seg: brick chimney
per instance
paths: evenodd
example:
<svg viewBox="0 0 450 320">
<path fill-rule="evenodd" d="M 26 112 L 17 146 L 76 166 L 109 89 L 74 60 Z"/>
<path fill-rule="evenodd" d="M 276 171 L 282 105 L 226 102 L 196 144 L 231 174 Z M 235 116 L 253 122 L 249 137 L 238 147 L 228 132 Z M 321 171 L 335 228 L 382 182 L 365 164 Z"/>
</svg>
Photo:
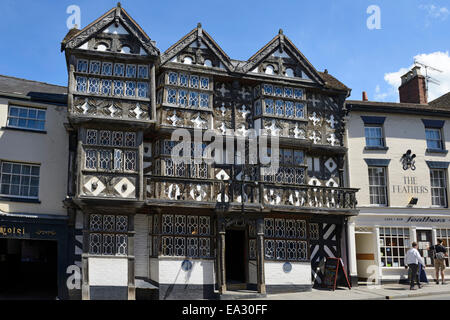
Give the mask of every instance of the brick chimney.
<svg viewBox="0 0 450 320">
<path fill-rule="evenodd" d="M 401 77 L 401 84 L 399 88 L 400 103 L 408 103 L 423 104 L 427 104 L 426 80 L 424 76 L 420 72 L 420 66 L 414 66 L 410 71 Z"/>
<path fill-rule="evenodd" d="M 366 91 L 363 91 L 362 94 L 362 101 L 368 101 L 368 96 Z"/>
</svg>

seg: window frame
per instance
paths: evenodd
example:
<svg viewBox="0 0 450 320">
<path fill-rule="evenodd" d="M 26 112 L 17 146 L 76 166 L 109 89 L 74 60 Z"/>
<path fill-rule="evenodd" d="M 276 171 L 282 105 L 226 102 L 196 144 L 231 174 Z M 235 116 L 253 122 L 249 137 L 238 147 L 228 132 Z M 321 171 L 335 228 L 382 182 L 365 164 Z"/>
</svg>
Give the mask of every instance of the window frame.
<svg viewBox="0 0 450 320">
<path fill-rule="evenodd" d="M 370 165 L 372 166 L 368 166 L 368 177 L 369 181 L 368 185 L 369 189 L 369 202 L 371 206 L 388 207 L 389 205 L 389 191 L 388 174 L 387 167 L 383 166 L 376 166 Z M 384 185 L 372 185 L 371 182 L 371 177 L 370 170 L 372 169 L 382 169 L 384 173 L 383 178 L 384 176 Z M 383 186 L 384 190 L 385 203 L 372 203 L 372 195 L 379 197 L 378 198 L 382 196 L 378 194 L 372 194 L 371 189 L 372 188 L 378 188 L 376 189 L 382 188 Z"/>
<path fill-rule="evenodd" d="M 386 146 L 385 135 L 383 125 L 377 124 L 364 124 L 364 128 L 365 146 L 367 148 L 385 148 Z M 367 129 L 371 129 L 370 128 L 380 129 L 380 137 L 368 137 L 367 134 Z M 380 140 L 381 144 L 373 145 L 371 145 L 367 142 L 370 140 Z"/>
<path fill-rule="evenodd" d="M 445 169 L 430 169 L 430 187 L 431 203 L 431 207 L 436 208 L 447 208 L 448 206 L 448 199 L 447 174 L 447 170 Z M 439 201 L 444 201 L 444 205 L 439 205 L 433 204 L 435 198 L 438 198 L 433 195 L 433 191 L 438 190 L 436 189 L 443 190 L 443 199 L 440 198 Z M 440 187 L 433 186 L 433 179 L 442 180 L 443 180 L 443 186 L 438 186 Z M 433 172 L 438 172 L 442 173 L 442 177 L 433 178 Z"/>
<path fill-rule="evenodd" d="M 433 150 L 444 151 L 445 149 L 445 144 L 443 138 L 442 129 L 440 128 L 425 127 L 425 137 L 428 151 L 429 150 Z M 429 139 L 427 135 L 427 131 L 431 131 L 438 132 L 439 134 L 439 139 Z M 440 146 L 441 147 L 435 148 L 437 147 L 430 147 L 429 142 L 429 141 L 436 142 L 437 140 Z"/>
<path fill-rule="evenodd" d="M 46 127 L 47 109 L 35 107 L 18 105 L 14 104 L 8 104 L 7 122 L 6 127 L 16 129 L 29 131 L 42 132 L 46 132 Z M 43 129 L 37 128 L 33 128 L 25 126 L 19 126 L 20 120 L 25 120 L 28 125 L 29 120 L 30 121 L 43 122 Z M 36 118 L 30 118 L 29 116 L 30 110 L 36 111 Z M 11 108 L 15 108 L 19 110 L 17 116 L 11 114 Z M 27 117 L 20 116 L 20 110 L 27 110 Z M 17 125 L 13 125 L 10 123 L 11 118 L 17 119 Z M 40 112 L 44 112 L 44 119 L 37 119 Z"/>
<path fill-rule="evenodd" d="M 39 200 L 40 183 L 41 171 L 41 164 L 29 163 L 20 162 L 14 161 L 0 161 L 0 197 L 15 199 Z M 3 193 L 3 184 L 8 185 L 10 191 L 11 189 L 13 175 L 21 177 L 18 185 L 19 187 L 19 193 L 21 193 L 21 190 L 24 185 L 22 183 L 22 177 L 25 176 L 29 178 L 28 187 L 28 196 L 18 195 L 13 194 L 9 193 L 10 194 Z M 22 166 L 30 166 L 30 174 L 22 174 Z M 2 172 L 5 164 L 11 165 L 11 172 Z M 13 165 L 20 165 L 20 173 L 13 173 Z M 31 187 L 37 188 L 37 196 L 30 196 Z M 3 183 L 4 175 L 10 175 L 10 183 Z M 31 183 L 32 178 L 36 178 L 36 176 L 38 180 L 36 186 L 32 186 Z M 33 167 L 37 167 L 39 171 L 37 175 L 32 173 Z"/>
</svg>

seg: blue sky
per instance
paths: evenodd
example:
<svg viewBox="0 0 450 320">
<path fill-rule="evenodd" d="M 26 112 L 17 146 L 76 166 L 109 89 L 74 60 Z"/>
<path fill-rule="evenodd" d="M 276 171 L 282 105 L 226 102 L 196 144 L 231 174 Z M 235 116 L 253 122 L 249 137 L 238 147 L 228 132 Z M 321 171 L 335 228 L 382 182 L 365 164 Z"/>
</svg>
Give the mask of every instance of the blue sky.
<svg viewBox="0 0 450 320">
<path fill-rule="evenodd" d="M 246 60 L 275 36 L 280 27 L 319 71 L 327 70 L 353 90 L 351 99 L 361 99 L 361 91 L 367 91 L 370 100 L 394 101 L 398 99 L 397 88 L 400 74 L 412 65 L 414 57 L 418 56 L 424 62 L 444 71 L 433 75 L 441 81 L 441 87 L 430 85 L 430 98 L 435 98 L 441 94 L 450 91 L 450 59 L 449 55 L 450 1 L 388 0 L 317 0 L 313 1 L 299 0 L 255 1 L 238 0 L 218 1 L 164 1 L 122 0 L 122 5 L 156 43 L 162 52 L 195 27 L 201 21 L 204 28 L 231 58 Z M 60 52 L 60 43 L 67 32 L 66 20 L 70 16 L 66 12 L 68 5 L 78 5 L 81 10 L 81 27 L 85 26 L 116 5 L 117 1 L 105 0 L 37 0 L 31 1 L 1 0 L 3 13 L 0 22 L 2 33 L 2 46 L 0 64 L 0 74 L 64 85 L 68 82 L 64 54 Z M 366 11 L 371 4 L 379 6 L 381 14 L 381 29 L 368 30 L 366 22 L 370 15 Z"/>
</svg>

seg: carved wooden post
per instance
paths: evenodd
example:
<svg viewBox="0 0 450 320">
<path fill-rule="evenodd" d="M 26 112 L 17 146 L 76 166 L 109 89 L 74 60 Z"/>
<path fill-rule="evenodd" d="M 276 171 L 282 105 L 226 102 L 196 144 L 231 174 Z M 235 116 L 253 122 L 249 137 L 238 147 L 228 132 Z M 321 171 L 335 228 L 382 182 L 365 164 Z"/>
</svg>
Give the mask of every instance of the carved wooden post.
<svg viewBox="0 0 450 320">
<path fill-rule="evenodd" d="M 225 222 L 223 217 L 218 217 L 218 242 L 217 240 L 218 247 L 217 254 L 218 276 L 218 284 L 219 294 L 223 294 L 226 290 L 225 255 Z"/>
<path fill-rule="evenodd" d="M 264 218 L 258 218 L 257 221 L 257 289 L 259 293 L 265 294 L 266 292 L 265 280 L 264 261 Z"/>
</svg>

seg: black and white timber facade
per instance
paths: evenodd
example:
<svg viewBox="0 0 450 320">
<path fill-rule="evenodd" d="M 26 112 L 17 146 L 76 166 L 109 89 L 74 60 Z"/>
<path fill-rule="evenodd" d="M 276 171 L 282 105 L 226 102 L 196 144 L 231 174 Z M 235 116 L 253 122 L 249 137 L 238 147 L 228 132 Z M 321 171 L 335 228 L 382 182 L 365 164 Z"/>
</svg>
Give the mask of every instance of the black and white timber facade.
<svg viewBox="0 0 450 320">
<path fill-rule="evenodd" d="M 348 217 L 356 215 L 356 189 L 347 188 L 344 173 L 347 149 L 344 144 L 345 124 L 344 102 L 351 90 L 326 72 L 318 72 L 282 31 L 247 61 L 231 60 L 200 24 L 163 53 L 119 4 L 82 30 L 71 29 L 61 45 L 66 57 L 68 74 L 69 193 L 65 202 L 74 223 L 76 261 L 82 268 L 81 299 L 143 299 L 149 297 L 148 292 L 157 292 L 158 299 L 217 298 L 235 288 L 247 288 L 261 294 L 284 291 L 304 291 L 321 282 L 321 263 L 326 256 L 347 257 L 346 222 Z M 233 144 L 251 129 L 256 129 L 263 135 L 280 137 L 280 168 L 275 173 L 259 165 L 245 166 L 186 163 L 177 165 L 170 157 L 173 144 L 171 133 L 178 128 L 209 130 L 225 135 L 233 129 Z"/>
</svg>

